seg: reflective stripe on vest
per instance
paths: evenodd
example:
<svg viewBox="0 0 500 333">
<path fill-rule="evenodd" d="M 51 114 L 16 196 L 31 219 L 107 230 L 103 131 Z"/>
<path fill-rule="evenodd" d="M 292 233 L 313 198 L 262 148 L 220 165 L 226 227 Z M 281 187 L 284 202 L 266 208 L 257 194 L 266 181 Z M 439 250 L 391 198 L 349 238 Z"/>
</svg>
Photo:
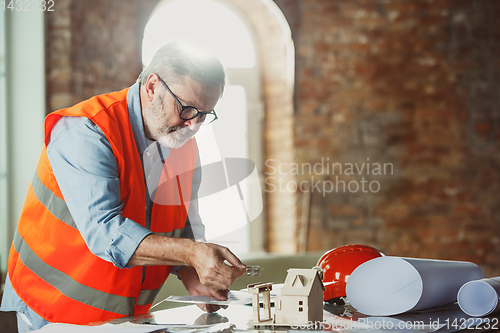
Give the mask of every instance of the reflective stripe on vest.
<svg viewBox="0 0 500 333">
<path fill-rule="evenodd" d="M 19 254 L 21 260 L 25 266 L 37 274 L 43 280 L 57 289 L 63 294 L 68 297 L 75 300 L 102 310 L 113 312 L 124 315 L 132 315 L 134 310 L 135 297 L 124 297 L 103 292 L 89 287 L 79 283 L 66 274 L 56 269 L 42 261 L 31 249 L 24 241 L 20 234 L 16 231 L 14 238 L 14 248 Z"/>
<path fill-rule="evenodd" d="M 176 229 L 170 232 L 160 233 L 155 233 L 162 236 L 163 236 L 175 238 L 180 238 L 185 228 L 181 228 L 183 229 Z"/>
<path fill-rule="evenodd" d="M 142 290 L 137 300 L 137 304 L 140 305 L 147 305 L 153 303 L 154 300 L 159 292 L 161 288 L 160 286 L 160 288 L 153 290 Z"/>
<path fill-rule="evenodd" d="M 44 185 L 39 178 L 36 171 L 32 180 L 32 187 L 36 197 L 56 218 L 70 226 L 76 229 L 78 229 L 71 214 L 70 213 L 65 201 L 53 194 L 53 192 Z"/>
</svg>

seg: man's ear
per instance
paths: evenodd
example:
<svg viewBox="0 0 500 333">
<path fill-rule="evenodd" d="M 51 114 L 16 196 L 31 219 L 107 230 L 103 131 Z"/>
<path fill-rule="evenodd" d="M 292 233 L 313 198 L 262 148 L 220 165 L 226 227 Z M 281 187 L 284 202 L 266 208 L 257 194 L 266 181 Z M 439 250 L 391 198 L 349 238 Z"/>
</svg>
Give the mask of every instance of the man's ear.
<svg viewBox="0 0 500 333">
<path fill-rule="evenodd" d="M 154 97 L 155 92 L 155 88 L 158 83 L 158 78 L 156 74 L 150 74 L 148 77 L 148 78 L 145 85 L 146 97 L 147 95 L 148 102 L 152 102 Z"/>
</svg>

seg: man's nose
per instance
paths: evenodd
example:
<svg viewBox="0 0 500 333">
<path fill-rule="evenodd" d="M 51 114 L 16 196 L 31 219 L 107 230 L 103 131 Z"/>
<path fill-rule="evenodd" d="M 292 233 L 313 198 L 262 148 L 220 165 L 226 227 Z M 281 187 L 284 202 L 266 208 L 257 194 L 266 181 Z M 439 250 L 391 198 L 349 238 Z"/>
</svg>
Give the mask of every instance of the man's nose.
<svg viewBox="0 0 500 333">
<path fill-rule="evenodd" d="M 198 129 L 201 124 L 199 122 L 199 117 L 195 117 L 195 118 L 188 120 L 184 121 L 184 123 L 189 129 L 194 131 Z"/>
</svg>

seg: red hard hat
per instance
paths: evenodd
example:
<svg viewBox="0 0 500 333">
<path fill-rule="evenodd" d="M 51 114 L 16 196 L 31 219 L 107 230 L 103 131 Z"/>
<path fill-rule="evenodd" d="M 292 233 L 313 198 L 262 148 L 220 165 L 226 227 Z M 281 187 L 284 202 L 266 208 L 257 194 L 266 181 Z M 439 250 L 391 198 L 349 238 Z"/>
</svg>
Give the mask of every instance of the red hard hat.
<svg viewBox="0 0 500 333">
<path fill-rule="evenodd" d="M 347 245 L 333 249 L 325 253 L 319 260 L 317 266 L 321 267 L 324 271 L 324 276 L 323 281 L 325 285 L 325 290 L 323 296 L 324 301 L 346 296 L 346 283 L 353 270 L 363 263 L 375 258 L 384 256 L 385 255 L 373 247 L 362 245 Z"/>
</svg>

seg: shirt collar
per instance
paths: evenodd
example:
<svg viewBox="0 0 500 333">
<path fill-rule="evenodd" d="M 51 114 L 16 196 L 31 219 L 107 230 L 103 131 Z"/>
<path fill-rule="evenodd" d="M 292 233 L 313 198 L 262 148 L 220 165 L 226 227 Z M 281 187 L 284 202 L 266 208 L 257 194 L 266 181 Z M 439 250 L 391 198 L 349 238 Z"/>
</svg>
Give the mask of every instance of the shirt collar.
<svg viewBox="0 0 500 333">
<path fill-rule="evenodd" d="M 127 94 L 127 102 L 130 120 L 134 137 L 139 153 L 142 154 L 147 147 L 142 118 L 142 113 L 140 97 L 140 85 L 138 81 L 135 84 L 131 86 Z"/>
</svg>

